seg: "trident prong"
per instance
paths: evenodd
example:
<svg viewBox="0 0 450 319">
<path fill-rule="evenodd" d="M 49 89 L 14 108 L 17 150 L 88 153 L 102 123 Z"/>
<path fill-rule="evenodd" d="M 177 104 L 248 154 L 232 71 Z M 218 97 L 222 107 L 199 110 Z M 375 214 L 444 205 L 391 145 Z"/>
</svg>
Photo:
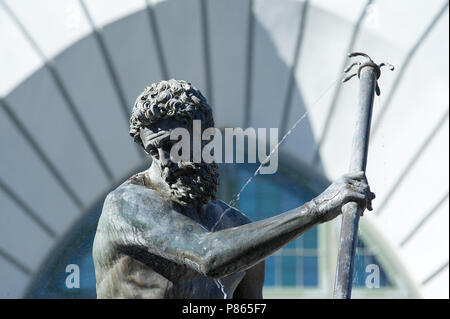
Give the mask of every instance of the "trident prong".
<svg viewBox="0 0 450 319">
<path fill-rule="evenodd" d="M 353 52 L 348 54 L 349 59 L 350 58 L 358 56 L 361 56 L 367 59 L 364 63 L 358 62 L 354 62 L 350 65 L 344 69 L 344 74 L 348 73 L 352 70 L 354 66 L 358 66 L 358 69 L 353 73 L 343 78 L 342 82 L 346 82 L 352 78 L 357 75 L 359 79 L 362 68 L 369 66 L 372 67 L 376 70 L 376 76 L 378 81 L 381 74 L 381 68 L 385 66 L 389 68 L 389 70 L 394 71 L 394 66 L 389 63 L 385 62 L 381 63 L 377 65 L 367 54 L 360 52 Z M 375 91 L 377 96 L 381 95 L 380 94 L 380 89 L 377 82 Z"/>
<path fill-rule="evenodd" d="M 344 71 L 344 73 L 348 73 L 355 65 L 361 65 L 361 63 L 359 62 L 353 62 L 352 64 L 347 67 Z"/>
<path fill-rule="evenodd" d="M 383 62 L 378 65 L 379 67 L 380 68 L 384 66 L 386 66 L 390 69 L 388 70 L 394 71 L 395 67 L 391 64 L 386 62 Z"/>
</svg>

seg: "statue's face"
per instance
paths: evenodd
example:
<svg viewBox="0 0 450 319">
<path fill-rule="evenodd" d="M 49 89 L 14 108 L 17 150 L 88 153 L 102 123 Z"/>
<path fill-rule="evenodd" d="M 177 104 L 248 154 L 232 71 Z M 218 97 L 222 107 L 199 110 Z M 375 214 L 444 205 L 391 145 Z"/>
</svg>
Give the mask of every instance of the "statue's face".
<svg viewBox="0 0 450 319">
<path fill-rule="evenodd" d="M 167 165 L 167 163 L 172 161 L 170 157 L 170 151 L 172 147 L 177 141 L 175 140 L 170 140 L 170 134 L 174 129 L 182 127 L 189 131 L 191 137 L 192 133 L 185 124 L 171 118 L 155 122 L 140 130 L 140 136 L 145 149 L 148 153 L 152 156 L 153 160 L 163 165 Z"/>
<path fill-rule="evenodd" d="M 174 119 L 169 118 L 155 122 L 148 126 L 141 129 L 140 136 L 146 151 L 151 155 L 155 165 L 159 168 L 162 180 L 168 185 L 171 190 L 171 194 L 175 199 L 179 203 L 186 206 L 192 204 L 206 204 L 210 199 L 215 198 L 216 189 L 218 182 L 217 165 L 214 163 L 209 164 L 205 163 L 194 163 L 192 160 L 194 151 L 190 150 L 190 161 L 175 161 L 170 155 L 172 146 L 179 141 L 170 139 L 170 134 L 172 130 L 182 127 L 189 131 L 191 140 L 189 145 L 193 145 L 192 139 L 193 137 L 192 130 L 187 127 L 187 125 Z"/>
</svg>

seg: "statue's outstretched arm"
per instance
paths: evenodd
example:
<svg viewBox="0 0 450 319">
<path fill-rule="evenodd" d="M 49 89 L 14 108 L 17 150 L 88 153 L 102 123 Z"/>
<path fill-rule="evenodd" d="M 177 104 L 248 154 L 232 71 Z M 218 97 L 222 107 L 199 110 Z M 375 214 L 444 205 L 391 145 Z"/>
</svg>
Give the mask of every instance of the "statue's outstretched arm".
<svg viewBox="0 0 450 319">
<path fill-rule="evenodd" d="M 298 208 L 264 220 L 214 232 L 210 232 L 195 221 L 174 210 L 163 200 L 158 196 L 151 196 L 142 191 L 142 187 L 131 188 L 125 193 L 115 192 L 109 195 L 105 202 L 104 211 L 108 211 L 104 218 L 109 218 L 108 224 L 113 225 L 111 230 L 116 246 L 133 246 L 180 264 L 184 264 L 207 276 L 217 278 L 249 268 L 268 256 L 315 225 L 333 218 L 339 214 L 341 206 L 348 201 L 366 201 L 368 187 L 364 181 L 364 175 L 346 176 L 334 183 L 323 193 L 311 201 Z"/>
</svg>

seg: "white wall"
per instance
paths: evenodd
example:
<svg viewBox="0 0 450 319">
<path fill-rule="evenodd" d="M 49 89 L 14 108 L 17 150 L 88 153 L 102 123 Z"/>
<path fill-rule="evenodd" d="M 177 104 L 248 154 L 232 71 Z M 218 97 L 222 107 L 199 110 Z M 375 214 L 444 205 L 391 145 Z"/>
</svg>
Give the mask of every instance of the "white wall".
<svg viewBox="0 0 450 319">
<path fill-rule="evenodd" d="M 85 0 L 88 15 L 77 0 L 55 1 L 0 0 L 0 96 L 21 124 L 15 123 L 3 104 L 0 108 L 1 150 L 0 180 L 34 213 L 59 234 L 63 233 L 91 202 L 109 186 L 142 161 L 142 155 L 128 137 L 124 107 L 130 110 L 135 97 L 146 85 L 162 78 L 162 70 L 145 1 Z M 365 6 L 366 1 L 309 1 L 305 15 L 303 1 L 255 0 L 253 4 L 254 24 L 249 33 L 249 1 L 207 0 L 207 20 L 203 20 L 201 2 L 197 0 L 172 0 L 154 4 L 153 8 L 168 76 L 188 80 L 205 92 L 209 85 L 217 126 L 244 126 L 245 108 L 249 107 L 250 125 L 258 127 L 278 127 L 282 120 L 291 69 L 295 64 L 291 101 L 288 107 L 288 128 L 307 110 L 309 116 L 288 138 L 281 149 L 333 179 L 347 170 L 353 129 L 357 80 L 353 80 L 341 87 L 332 117 L 327 127 L 325 122 L 338 86 L 330 86 L 339 78 L 356 24 Z M 448 6 L 433 25 L 433 19 L 447 1 L 435 0 L 400 1 L 374 0 L 356 33 L 353 49 L 368 52 L 379 62 L 387 60 L 397 67 L 395 72 L 383 71 L 380 81 L 382 95 L 375 103 L 374 120 L 379 126 L 372 137 L 367 174 L 377 198 L 374 204 L 375 212 L 364 217 L 381 234 L 424 297 L 448 297 L 448 44 Z M 48 235 L 4 189 L 0 187 L 0 249 L 31 271 L 35 270 L 58 239 Z M 0 254 L 0 297 L 19 297 L 30 277 Z M 72 104 L 93 140 L 88 141 L 73 116 Z M 93 151 L 93 144 L 113 174 L 109 177 Z M 106 49 L 106 58 L 100 42 L 91 32 L 93 26 L 97 28 Z M 63 188 L 64 181 L 73 190 L 80 202 L 76 202 Z M 302 23 L 304 27 L 299 54 L 294 55 Z M 314 155 L 320 140 L 320 162 L 315 166 Z M 25 138 L 20 125 L 33 137 L 34 144 Z M 58 86 L 58 78 L 69 94 L 67 98 Z M 444 265 L 443 270 L 430 280 L 430 276 Z M 407 6 L 408 14 L 397 14 Z M 52 60 L 50 70 L 44 63 Z M 402 244 L 411 232 L 413 237 Z M 210 46 L 205 47 L 205 35 Z M 205 63 L 208 52 L 210 64 Z"/>
</svg>

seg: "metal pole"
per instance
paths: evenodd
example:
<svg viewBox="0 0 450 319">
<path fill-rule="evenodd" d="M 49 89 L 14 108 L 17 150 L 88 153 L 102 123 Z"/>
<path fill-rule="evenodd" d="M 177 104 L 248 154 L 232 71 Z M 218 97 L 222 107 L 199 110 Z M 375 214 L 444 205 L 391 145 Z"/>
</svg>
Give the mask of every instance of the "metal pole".
<svg viewBox="0 0 450 319">
<path fill-rule="evenodd" d="M 370 130 L 373 104 L 375 91 L 379 95 L 377 80 L 380 75 L 380 67 L 387 64 L 376 65 L 366 54 L 360 53 L 351 53 L 349 57 L 360 55 L 367 58 L 369 62 L 363 63 L 355 63 L 345 70 L 347 73 L 354 65 L 360 65 L 357 73 L 351 75 L 346 78 L 344 82 L 356 75 L 360 78 L 360 83 L 356 126 L 353 138 L 352 153 L 349 169 L 350 172 L 362 171 L 366 170 Z M 347 299 L 351 298 L 352 285 L 354 266 L 354 259 L 358 237 L 358 231 L 359 219 L 363 211 L 362 207 L 356 202 L 349 202 L 342 207 L 342 221 L 340 239 L 340 244 L 335 282 L 334 295 L 334 299 Z M 389 65 L 392 71 L 393 67 Z"/>
</svg>

